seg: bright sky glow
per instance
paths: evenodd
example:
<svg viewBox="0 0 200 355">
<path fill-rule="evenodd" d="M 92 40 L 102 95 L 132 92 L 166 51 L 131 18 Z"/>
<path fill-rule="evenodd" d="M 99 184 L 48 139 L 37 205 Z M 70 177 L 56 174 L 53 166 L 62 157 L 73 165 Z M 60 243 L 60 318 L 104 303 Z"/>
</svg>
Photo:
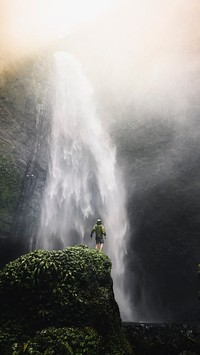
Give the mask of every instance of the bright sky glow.
<svg viewBox="0 0 200 355">
<path fill-rule="evenodd" d="M 108 10 L 120 0 L 28 0 L 8 0 L 12 17 L 11 25 L 14 25 L 20 37 L 26 33 L 33 34 L 42 38 L 64 36 L 70 32 L 76 26 L 89 21 L 93 20 Z"/>
<path fill-rule="evenodd" d="M 43 20 L 47 27 L 53 32 L 58 35 L 64 35 L 68 33 L 72 27 L 81 23 L 86 22 L 92 20 L 102 13 L 106 11 L 113 5 L 118 1 L 116 0 L 54 0 L 44 0 L 39 2 L 39 9 L 40 19 Z"/>
<path fill-rule="evenodd" d="M 23 55 L 40 48 L 55 39 L 62 38 L 76 30 L 79 26 L 84 25 L 99 18 L 108 12 L 109 12 L 122 0 L 0 0 L 1 13 L 0 14 L 0 37 L 2 53 L 3 53 L 10 57 Z"/>
</svg>

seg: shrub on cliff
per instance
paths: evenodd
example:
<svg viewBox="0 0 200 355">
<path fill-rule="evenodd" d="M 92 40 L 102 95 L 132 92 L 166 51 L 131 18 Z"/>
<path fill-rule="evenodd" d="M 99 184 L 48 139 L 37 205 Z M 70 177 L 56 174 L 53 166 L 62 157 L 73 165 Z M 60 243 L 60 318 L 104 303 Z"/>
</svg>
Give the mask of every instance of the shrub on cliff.
<svg viewBox="0 0 200 355">
<path fill-rule="evenodd" d="M 69 355 L 77 354 L 88 355 L 99 354 L 100 338 L 94 329 L 88 327 L 84 328 L 65 328 L 67 327 L 59 328 L 51 327 L 37 332 L 33 339 L 27 341 L 23 343 L 19 343 L 15 342 L 12 346 L 13 355 L 25 354 L 32 354 L 37 355 L 41 354 L 50 355 L 59 355 L 57 354 Z"/>
<path fill-rule="evenodd" d="M 96 251 L 85 246 L 76 246 L 60 250 L 55 251 L 38 250 L 29 253 L 8 264 L 0 273 L 0 309 L 1 315 L 0 326 L 3 332 L 7 332 L 16 338 L 15 343 L 20 344 L 26 343 L 28 339 L 32 341 L 38 340 L 38 332 L 44 330 L 61 338 L 66 334 L 69 334 L 69 328 L 78 329 L 94 329 L 97 335 L 96 342 L 96 347 L 98 343 L 97 339 L 102 339 L 100 348 L 96 354 L 124 354 L 129 352 L 122 332 L 121 323 L 118 306 L 114 298 L 111 274 L 111 263 L 108 257 L 104 254 Z M 40 339 L 47 337 L 44 332 L 40 334 Z M 56 329 L 53 333 L 51 329 Z M 67 346 L 71 347 L 70 342 Z M 60 328 L 66 329 L 61 331 Z"/>
</svg>

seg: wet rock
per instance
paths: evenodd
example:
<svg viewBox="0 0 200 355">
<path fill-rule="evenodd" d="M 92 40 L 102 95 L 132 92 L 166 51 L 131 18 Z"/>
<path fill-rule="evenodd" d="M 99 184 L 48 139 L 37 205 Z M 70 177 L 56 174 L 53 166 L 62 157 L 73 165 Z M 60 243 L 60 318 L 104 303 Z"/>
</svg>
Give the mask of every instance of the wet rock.
<svg viewBox="0 0 200 355">
<path fill-rule="evenodd" d="M 161 355 L 176 355 L 191 354 L 195 355 L 200 353 L 200 328 L 198 324 L 191 325 L 187 324 L 168 324 L 139 324 L 125 325 L 125 332 L 129 341 L 132 345 L 136 355 L 152 355 L 156 354 Z"/>
<path fill-rule="evenodd" d="M 29 250 L 29 242 L 36 232 L 40 210 L 40 202 L 45 182 L 47 166 L 47 155 L 48 153 L 47 142 L 50 126 L 50 110 L 48 105 L 50 92 L 49 79 L 50 65 L 51 61 L 47 55 L 40 54 L 36 57 L 31 59 L 27 58 L 23 61 L 14 63 L 3 72 L 0 73 L 0 113 L 1 117 L 0 138 L 0 199 L 2 202 L 0 208 L 0 235 L 6 234 L 14 243 L 17 239 L 19 244 L 23 245 L 23 251 Z"/>
</svg>

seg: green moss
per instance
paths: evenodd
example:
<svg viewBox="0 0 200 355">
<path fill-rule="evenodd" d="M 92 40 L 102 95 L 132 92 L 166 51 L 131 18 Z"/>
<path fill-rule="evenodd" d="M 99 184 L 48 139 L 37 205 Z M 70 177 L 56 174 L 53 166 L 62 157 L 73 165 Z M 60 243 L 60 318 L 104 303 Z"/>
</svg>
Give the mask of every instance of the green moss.
<svg viewBox="0 0 200 355">
<path fill-rule="evenodd" d="M 21 344 L 22 335 L 27 339 L 32 339 L 37 332 L 52 327 L 56 329 L 61 328 L 92 328 L 102 340 L 101 345 L 101 349 L 96 354 L 111 355 L 126 354 L 130 353 L 122 331 L 121 321 L 117 304 L 114 298 L 111 274 L 111 263 L 109 259 L 105 254 L 89 248 L 85 246 L 76 246 L 60 250 L 49 251 L 45 250 L 36 250 L 25 255 L 8 264 L 0 273 L 0 326 L 5 329 L 9 329 L 10 334 L 17 334 L 20 341 L 16 342 Z M 67 340 L 68 346 L 74 351 L 71 342 Z M 88 352 L 80 352 L 80 354 L 91 354 Z M 79 338 L 78 345 L 80 347 L 81 340 Z"/>
<path fill-rule="evenodd" d="M 98 354 L 98 350 L 100 345 L 100 338 L 94 329 L 88 327 L 82 328 L 56 328 L 52 327 L 41 331 L 37 333 L 33 340 L 33 344 L 35 344 L 35 349 L 40 351 L 42 354 L 46 352 L 48 354 L 65 354 L 74 355 L 72 354 L 81 355 L 89 355 Z"/>
<path fill-rule="evenodd" d="M 114 299 L 111 291 L 112 281 L 110 277 L 111 264 L 109 260 L 106 256 L 86 247 L 74 247 L 63 250 L 53 251 L 37 250 L 19 258 L 7 265 L 0 274 L 0 296 L 6 297 L 7 303 L 11 295 L 15 292 L 15 305 L 12 305 L 12 295 L 9 307 L 14 307 L 13 312 L 20 312 L 22 321 L 30 322 L 31 326 L 39 324 L 49 325 L 53 324 L 58 326 L 67 324 L 71 325 L 72 320 L 75 325 L 87 325 L 90 320 L 94 325 L 99 317 L 101 306 L 105 309 L 104 301 L 105 289 L 107 286 L 109 293 L 107 304 Z M 99 319 L 99 325 L 101 324 L 101 319 Z"/>
<path fill-rule="evenodd" d="M 9 155 L 1 154 L 0 155 L 0 198 L 1 202 L 0 211 L 0 231 L 6 232 L 10 231 L 11 224 L 13 216 L 13 213 L 16 207 L 19 196 L 20 190 L 21 181 L 21 177 L 15 164 L 12 160 Z"/>
<path fill-rule="evenodd" d="M 20 342 L 16 337 L 11 336 L 7 333 L 0 330 L 0 350 L 4 355 L 11 354 L 15 355 L 26 354 L 43 354 L 56 355 L 60 354 L 67 355 L 91 355 L 99 353 L 101 339 L 98 335 L 94 329 L 88 327 L 82 328 L 73 328 L 67 327 L 59 328 L 51 327 L 37 332 L 35 336 L 31 338 L 27 338 Z"/>
</svg>

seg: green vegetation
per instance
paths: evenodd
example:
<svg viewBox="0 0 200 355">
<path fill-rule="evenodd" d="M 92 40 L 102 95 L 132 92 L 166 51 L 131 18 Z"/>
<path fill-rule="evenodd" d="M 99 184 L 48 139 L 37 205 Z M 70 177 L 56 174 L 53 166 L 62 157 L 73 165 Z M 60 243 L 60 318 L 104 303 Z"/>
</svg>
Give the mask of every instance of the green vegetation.
<svg viewBox="0 0 200 355">
<path fill-rule="evenodd" d="M 25 255 L 8 264 L 0 273 L 0 353 L 12 350 L 12 354 L 94 354 L 111 355 L 132 354 L 123 332 L 118 307 L 113 295 L 112 279 L 110 275 L 111 269 L 111 262 L 106 255 L 84 246 L 76 246 L 60 250 L 49 251 L 43 250 L 36 250 Z"/>
<path fill-rule="evenodd" d="M 84 328 L 58 328 L 53 327 L 40 331 L 38 331 L 33 339 L 23 343 L 14 343 L 12 346 L 12 355 L 27 354 L 35 354 L 56 355 L 60 354 L 73 355 L 73 354 L 80 355 L 89 355 L 98 354 L 98 351 L 100 343 L 100 338 L 97 334 L 93 329 L 88 327 Z"/>
</svg>

